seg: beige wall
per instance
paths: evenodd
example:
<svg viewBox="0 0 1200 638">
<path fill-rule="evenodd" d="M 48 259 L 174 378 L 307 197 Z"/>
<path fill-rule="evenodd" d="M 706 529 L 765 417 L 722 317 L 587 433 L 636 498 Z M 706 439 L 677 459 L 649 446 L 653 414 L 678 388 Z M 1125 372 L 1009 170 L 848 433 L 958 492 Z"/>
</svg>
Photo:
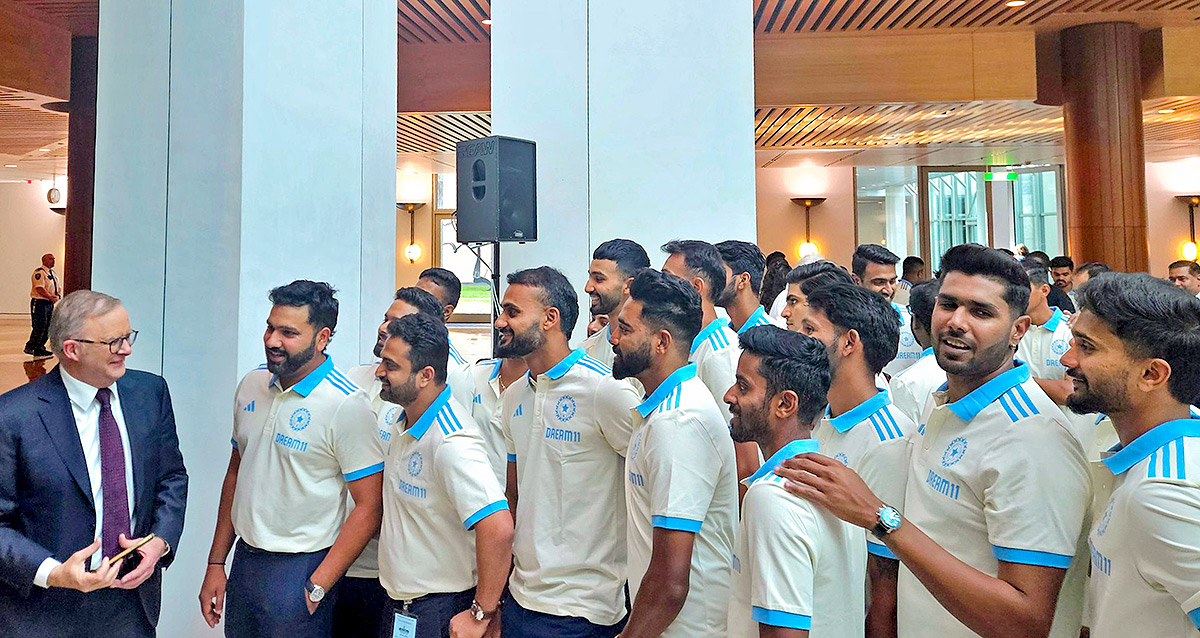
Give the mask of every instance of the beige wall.
<svg viewBox="0 0 1200 638">
<path fill-rule="evenodd" d="M 816 165 L 801 165 L 787 168 L 760 168 L 756 170 L 757 190 L 757 229 L 759 246 L 767 253 L 777 250 L 784 252 L 792 265 L 798 261 L 797 248 L 804 240 L 804 209 L 791 201 L 792 197 L 808 196 L 828 198 L 825 202 L 811 210 L 811 236 L 824 255 L 840 263 L 848 264 L 855 246 L 854 183 L 853 167 L 829 168 Z"/>
<path fill-rule="evenodd" d="M 67 266 L 64 262 L 65 217 L 50 210 L 45 196 L 49 182 L 35 181 L 31 185 L 24 182 L 0 184 L 0 226 L 6 230 L 0 234 L 0 314 L 28 314 L 29 308 L 30 276 L 39 265 L 41 256 L 46 253 L 55 253 L 58 259 L 55 270 L 61 278 Z"/>
<path fill-rule="evenodd" d="M 415 212 L 415 238 L 422 251 L 421 256 L 415 263 L 410 263 L 404 255 L 404 251 L 409 242 L 410 225 L 409 214 L 404 211 L 397 211 L 396 224 L 396 262 L 395 267 L 396 287 L 409 286 L 415 283 L 420 272 L 432 265 L 432 200 L 433 182 L 432 173 L 422 170 L 410 168 L 403 168 L 397 172 L 397 202 L 421 202 L 425 204 Z"/>
<path fill-rule="evenodd" d="M 1200 157 L 1172 162 L 1148 163 L 1146 168 L 1147 208 L 1147 229 L 1151 275 L 1166 276 L 1167 264 L 1181 258 L 1180 247 L 1189 238 L 1187 205 L 1174 196 L 1181 194 L 1200 194 Z"/>
</svg>

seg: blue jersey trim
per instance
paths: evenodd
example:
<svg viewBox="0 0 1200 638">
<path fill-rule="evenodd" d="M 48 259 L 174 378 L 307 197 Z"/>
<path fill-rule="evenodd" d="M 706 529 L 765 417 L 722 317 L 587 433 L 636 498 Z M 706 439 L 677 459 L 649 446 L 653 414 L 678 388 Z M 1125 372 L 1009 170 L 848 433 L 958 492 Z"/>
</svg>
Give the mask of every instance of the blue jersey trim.
<svg viewBox="0 0 1200 638">
<path fill-rule="evenodd" d="M 237 441 L 233 438 L 231 437 L 230 441 L 234 450 L 238 450 L 239 448 Z"/>
<path fill-rule="evenodd" d="M 586 353 L 583 349 L 576 349 L 545 373 L 550 379 L 557 380 L 567 373 L 580 359 L 584 357 Z"/>
<path fill-rule="evenodd" d="M 515 463 L 517 460 L 517 456 L 514 454 L 508 454 L 507 457 L 507 461 L 511 463 Z"/>
<path fill-rule="evenodd" d="M 509 508 L 507 500 L 501 499 L 482 508 L 473 514 L 464 521 L 464 526 L 466 530 L 470 530 L 480 521 L 495 513 Z"/>
<path fill-rule="evenodd" d="M 307 375 L 300 381 L 293 385 L 291 389 L 301 396 L 307 398 L 311 393 L 319 384 L 323 380 L 334 370 L 334 365 L 332 357 L 326 356 L 325 361 Z"/>
<path fill-rule="evenodd" d="M 704 342 L 716 334 L 719 342 L 727 341 L 720 336 L 720 331 L 730 323 L 727 319 L 720 317 L 711 322 L 700 331 L 692 342 L 689 354 L 694 354 Z M 715 342 L 714 349 L 719 349 Z"/>
<path fill-rule="evenodd" d="M 769 459 L 765 460 L 762 466 L 746 480 L 747 485 L 752 483 L 772 472 L 782 461 L 800 454 L 819 452 L 819 442 L 814 439 L 798 439 L 790 442 L 775 452 Z"/>
<path fill-rule="evenodd" d="M 648 397 L 636 408 L 643 418 L 648 417 L 661 403 L 667 399 L 668 395 L 684 382 L 695 377 L 697 373 L 697 367 L 695 363 L 690 363 L 675 371 L 662 382 L 649 397 Z"/>
<path fill-rule="evenodd" d="M 760 304 L 743 325 L 736 331 L 739 336 L 743 334 L 751 328 L 763 325 L 767 325 L 770 323 L 767 317 L 765 310 Z"/>
<path fill-rule="evenodd" d="M 351 472 L 344 475 L 345 481 L 350 482 L 373 475 L 383 471 L 384 467 L 384 463 L 379 463 L 374 465 Z"/>
<path fill-rule="evenodd" d="M 756 606 L 752 606 L 752 618 L 755 622 L 771 626 L 810 631 L 811 625 L 811 616 L 775 610 L 771 610 Z"/>
<path fill-rule="evenodd" d="M 659 516 L 652 516 L 652 526 L 657 528 L 695 533 L 699 533 L 702 527 L 702 521 L 675 517 Z"/>
<path fill-rule="evenodd" d="M 448 385 L 431 404 L 425 410 L 417 421 L 408 428 L 404 433 L 409 434 L 418 440 L 422 438 L 433 422 L 437 419 L 438 415 L 447 404 L 451 396 L 451 390 Z"/>
<path fill-rule="evenodd" d="M 1029 367 L 1022 362 L 1016 362 L 1013 368 L 997 376 L 962 398 L 955 402 L 948 404 L 949 409 L 964 422 L 970 422 L 981 411 L 989 405 L 998 400 L 1000 396 L 1029 379 L 1030 375 Z"/>
<path fill-rule="evenodd" d="M 845 433 L 861 422 L 867 421 L 869 417 L 891 403 L 890 397 L 887 390 L 878 389 L 877 393 L 865 401 L 836 417 L 832 417 L 828 405 L 826 411 L 831 425 L 840 433 Z"/>
<path fill-rule="evenodd" d="M 899 560 L 897 556 L 885 545 L 876 542 L 872 540 L 867 540 L 867 554 L 891 560 Z"/>
<path fill-rule="evenodd" d="M 1187 612 L 1187 616 L 1196 628 L 1200 629 L 1200 607 L 1191 611 Z"/>
<path fill-rule="evenodd" d="M 1073 555 L 1062 555 L 1045 552 L 1001 547 L 992 545 L 993 553 L 997 560 L 1004 562 L 1067 569 L 1070 565 Z"/>
<path fill-rule="evenodd" d="M 1200 437 L 1200 420 L 1194 419 L 1178 419 L 1161 424 L 1144 433 L 1128 445 L 1120 448 L 1112 455 L 1102 461 L 1115 475 L 1120 475 L 1170 442 L 1183 437 Z"/>
</svg>

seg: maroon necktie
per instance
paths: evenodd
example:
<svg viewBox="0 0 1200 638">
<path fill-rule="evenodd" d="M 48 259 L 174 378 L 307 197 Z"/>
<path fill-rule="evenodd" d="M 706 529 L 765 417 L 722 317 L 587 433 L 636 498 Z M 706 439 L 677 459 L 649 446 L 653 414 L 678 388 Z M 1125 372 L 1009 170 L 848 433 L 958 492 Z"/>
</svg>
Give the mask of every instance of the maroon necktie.
<svg viewBox="0 0 1200 638">
<path fill-rule="evenodd" d="M 101 535 L 103 556 L 111 557 L 122 551 L 118 540 L 121 534 L 130 535 L 130 517 L 126 479 L 125 457 L 120 432 L 111 408 L 111 389 L 99 389 L 96 396 L 101 406 L 99 425 L 99 434 L 101 465 L 101 490 L 103 501 L 103 517 Z"/>
</svg>

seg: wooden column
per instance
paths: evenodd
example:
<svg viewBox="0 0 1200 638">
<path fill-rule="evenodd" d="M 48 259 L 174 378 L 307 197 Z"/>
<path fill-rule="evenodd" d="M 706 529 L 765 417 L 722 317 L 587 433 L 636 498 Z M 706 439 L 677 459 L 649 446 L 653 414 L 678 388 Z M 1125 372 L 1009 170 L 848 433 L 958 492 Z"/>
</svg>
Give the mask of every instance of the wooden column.
<svg viewBox="0 0 1200 638">
<path fill-rule="evenodd" d="M 72 52 L 68 157 L 68 194 L 63 275 L 64 292 L 91 288 L 93 229 L 93 210 L 95 171 L 95 148 L 97 107 L 98 39 L 94 37 L 73 37 Z"/>
<path fill-rule="evenodd" d="M 1148 267 L 1147 218 L 1145 192 L 1145 167 L 1140 68 L 1140 32 L 1133 23 L 1102 23 L 1085 25 L 1064 30 L 1061 35 L 1069 249 L 1076 262 L 1100 260 L 1121 271 L 1146 271 Z"/>
</svg>

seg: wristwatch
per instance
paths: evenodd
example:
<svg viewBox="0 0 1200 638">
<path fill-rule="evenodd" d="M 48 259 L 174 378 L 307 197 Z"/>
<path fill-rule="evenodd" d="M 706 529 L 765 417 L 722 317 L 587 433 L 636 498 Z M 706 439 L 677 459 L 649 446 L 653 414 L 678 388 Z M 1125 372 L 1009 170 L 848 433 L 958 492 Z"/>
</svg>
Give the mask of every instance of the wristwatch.
<svg viewBox="0 0 1200 638">
<path fill-rule="evenodd" d="M 496 615 L 496 614 L 499 609 L 499 604 L 496 609 L 490 612 L 485 612 L 478 602 L 473 600 L 470 610 L 470 612 L 477 622 L 481 622 L 489 619 Z"/>
<path fill-rule="evenodd" d="M 882 540 L 887 535 L 893 532 L 901 526 L 902 522 L 902 518 L 900 512 L 887 504 L 883 504 L 877 512 L 877 521 L 871 532 L 875 537 Z"/>
<path fill-rule="evenodd" d="M 310 579 L 306 579 L 304 586 L 306 592 L 307 592 L 309 601 L 313 603 L 320 603 L 325 596 L 326 592 L 322 586 L 315 584 Z"/>
</svg>

